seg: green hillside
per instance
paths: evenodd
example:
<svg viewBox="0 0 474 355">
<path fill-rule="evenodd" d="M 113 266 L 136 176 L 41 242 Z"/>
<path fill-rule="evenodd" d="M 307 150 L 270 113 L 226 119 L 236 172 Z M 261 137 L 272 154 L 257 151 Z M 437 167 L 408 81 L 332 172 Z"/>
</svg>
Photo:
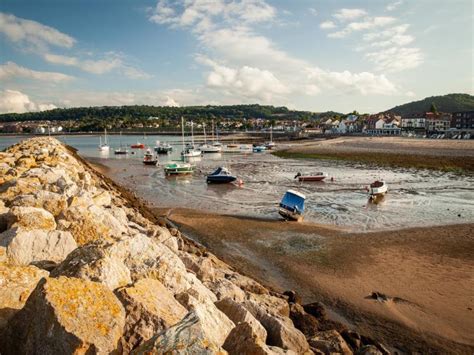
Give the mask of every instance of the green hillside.
<svg viewBox="0 0 474 355">
<path fill-rule="evenodd" d="M 428 97 L 422 100 L 412 102 L 397 106 L 385 112 L 392 112 L 403 116 L 415 113 L 420 113 L 430 111 L 431 105 L 434 103 L 439 112 L 446 112 L 450 113 L 458 111 L 463 111 L 474 110 L 474 96 L 467 94 L 449 94 L 445 95 Z"/>
</svg>

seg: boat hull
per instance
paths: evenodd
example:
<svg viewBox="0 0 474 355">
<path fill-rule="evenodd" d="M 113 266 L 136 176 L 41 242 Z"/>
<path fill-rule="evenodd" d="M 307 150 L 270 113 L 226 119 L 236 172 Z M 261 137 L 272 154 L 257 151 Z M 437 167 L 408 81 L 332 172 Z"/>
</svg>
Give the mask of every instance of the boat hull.
<svg viewBox="0 0 474 355">
<path fill-rule="evenodd" d="M 278 212 L 284 219 L 293 221 L 300 222 L 304 219 L 303 215 L 290 211 L 280 207 Z"/>
<path fill-rule="evenodd" d="M 208 176 L 207 179 L 207 183 L 214 183 L 219 184 L 230 183 L 236 180 L 236 177 L 232 176 Z"/>
<path fill-rule="evenodd" d="M 157 154 L 166 154 L 172 151 L 172 147 L 155 147 L 154 149 Z"/>
<path fill-rule="evenodd" d="M 130 148 L 135 149 L 143 149 L 145 148 L 144 144 L 135 144 L 130 146 L 132 147 Z"/>
<path fill-rule="evenodd" d="M 301 176 L 297 179 L 301 182 L 313 182 L 322 181 L 327 177 L 325 176 Z"/>
<path fill-rule="evenodd" d="M 153 160 L 151 161 L 143 161 L 143 164 L 148 165 L 156 165 L 158 161 L 157 160 Z"/>
</svg>

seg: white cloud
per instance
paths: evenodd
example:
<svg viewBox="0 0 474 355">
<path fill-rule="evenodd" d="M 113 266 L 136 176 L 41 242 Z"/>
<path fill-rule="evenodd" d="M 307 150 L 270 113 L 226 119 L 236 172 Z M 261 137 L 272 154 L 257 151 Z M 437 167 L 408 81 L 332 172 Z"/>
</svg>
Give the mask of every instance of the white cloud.
<svg viewBox="0 0 474 355">
<path fill-rule="evenodd" d="M 308 9 L 310 13 L 314 16 L 317 16 L 318 15 L 318 11 L 314 8 L 312 8 L 312 7 Z"/>
<path fill-rule="evenodd" d="M 379 17 L 368 17 L 363 20 L 365 21 L 353 22 L 346 25 L 342 30 L 328 34 L 328 37 L 333 38 L 343 38 L 353 32 L 366 30 L 383 27 L 395 22 L 396 19 L 392 17 L 381 16 Z"/>
<path fill-rule="evenodd" d="M 343 8 L 339 10 L 332 16 L 341 21 L 346 21 L 353 20 L 368 14 L 367 13 L 366 11 L 362 9 L 351 9 Z"/>
<path fill-rule="evenodd" d="M 392 11 L 399 7 L 403 2 L 402 0 L 398 0 L 400 1 L 396 1 L 387 5 L 386 8 L 387 11 Z"/>
<path fill-rule="evenodd" d="M 217 63 L 206 58 L 200 58 L 201 63 L 212 67 L 212 71 L 208 74 L 207 81 L 208 86 L 212 88 L 219 88 L 230 94 L 238 95 L 244 97 L 256 97 L 267 102 L 271 100 L 276 95 L 285 94 L 290 91 L 281 81 L 277 79 L 273 73 L 267 70 L 246 66 L 239 68 L 231 68 Z"/>
<path fill-rule="evenodd" d="M 13 62 L 8 62 L 0 65 L 0 80 L 5 80 L 17 78 L 19 77 L 36 80 L 52 82 L 55 83 L 69 81 L 75 78 L 74 77 L 60 73 L 54 72 L 49 72 L 37 71 L 21 66 L 20 66 Z"/>
<path fill-rule="evenodd" d="M 75 44 L 76 40 L 72 37 L 53 28 L 34 21 L 20 18 L 10 14 L 0 13 L 0 33 L 2 33 L 11 41 L 17 43 L 24 43 L 39 48 L 44 48 L 49 45 L 51 45 L 66 48 L 70 48 Z"/>
<path fill-rule="evenodd" d="M 93 60 L 88 59 L 82 60 L 79 58 L 71 56 L 58 55 L 50 53 L 44 53 L 42 58 L 51 63 L 69 66 L 76 67 L 86 72 L 94 74 L 103 74 L 108 73 L 114 70 L 118 70 L 130 79 L 148 79 L 152 76 L 139 69 L 135 68 L 124 63 L 120 56 L 114 53 L 106 53 L 107 58 L 103 59 Z"/>
<path fill-rule="evenodd" d="M 263 0 L 248 0 L 238 1 L 216 0 L 211 1 L 207 0 L 189 0 L 177 3 L 166 0 L 159 0 L 149 19 L 153 22 L 170 25 L 174 27 L 194 27 L 194 31 L 198 31 L 208 30 L 213 27 L 215 21 L 221 23 L 223 22 L 243 25 L 248 24 L 268 21 L 274 18 L 276 14 L 275 8 L 269 5 Z"/>
<path fill-rule="evenodd" d="M 414 68 L 423 63 L 423 55 L 419 48 L 395 47 L 388 48 L 378 51 L 370 52 L 365 55 L 369 60 L 375 64 L 377 70 L 385 72 L 396 72 Z"/>
<path fill-rule="evenodd" d="M 0 92 L 0 113 L 21 113 L 33 111 L 41 111 L 48 110 L 56 108 L 56 106 L 52 104 L 35 103 L 25 94 L 19 91 L 11 90 L 4 90 Z"/>
<path fill-rule="evenodd" d="M 325 29 L 332 29 L 336 27 L 335 23 L 332 21 L 325 21 L 320 24 L 320 28 Z"/>
<path fill-rule="evenodd" d="M 163 104 L 163 106 L 175 107 L 179 107 L 180 106 L 178 102 L 175 101 L 172 97 L 168 96 L 166 96 L 166 98 Z"/>
</svg>

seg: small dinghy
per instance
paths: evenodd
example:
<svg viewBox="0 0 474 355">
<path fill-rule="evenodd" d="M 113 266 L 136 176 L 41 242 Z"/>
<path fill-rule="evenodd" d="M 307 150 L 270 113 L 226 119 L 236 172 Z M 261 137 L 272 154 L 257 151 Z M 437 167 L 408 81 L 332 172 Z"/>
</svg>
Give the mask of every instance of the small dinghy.
<svg viewBox="0 0 474 355">
<path fill-rule="evenodd" d="M 211 174 L 207 176 L 207 183 L 230 183 L 236 180 L 237 178 L 231 174 L 231 173 L 227 168 L 223 167 L 219 167 Z"/>
<path fill-rule="evenodd" d="M 164 170 L 166 175 L 178 175 L 191 174 L 194 172 L 195 166 L 189 163 L 185 162 L 181 162 L 177 161 L 178 162 L 172 162 L 166 165 L 165 164 Z"/>
<path fill-rule="evenodd" d="M 295 180 L 297 177 L 299 181 L 302 182 L 322 181 L 329 176 L 328 175 L 328 174 L 324 172 L 317 172 L 309 174 L 303 174 L 299 172 L 298 172 L 295 177 Z"/>
<path fill-rule="evenodd" d="M 148 149 L 145 154 L 143 159 L 143 163 L 146 165 L 156 165 L 158 161 L 158 160 L 151 151 L 152 150 Z"/>
<path fill-rule="evenodd" d="M 132 144 L 131 147 L 133 149 L 144 149 L 145 147 L 146 146 L 142 143 L 138 142 L 136 144 Z"/>
<path fill-rule="evenodd" d="M 305 201 L 306 197 L 301 193 L 297 191 L 293 190 L 288 190 L 283 197 L 279 205 L 279 214 L 284 218 L 288 220 L 298 221 L 299 222 L 303 220 L 304 206 Z"/>
<path fill-rule="evenodd" d="M 266 150 L 266 146 L 264 145 L 254 145 L 253 148 L 253 152 L 256 153 L 260 153 L 265 151 Z"/>
<path fill-rule="evenodd" d="M 377 197 L 383 196 L 387 193 L 388 189 L 388 187 L 385 181 L 376 181 L 371 184 L 370 185 L 369 190 L 370 198 L 373 199 Z"/>
</svg>

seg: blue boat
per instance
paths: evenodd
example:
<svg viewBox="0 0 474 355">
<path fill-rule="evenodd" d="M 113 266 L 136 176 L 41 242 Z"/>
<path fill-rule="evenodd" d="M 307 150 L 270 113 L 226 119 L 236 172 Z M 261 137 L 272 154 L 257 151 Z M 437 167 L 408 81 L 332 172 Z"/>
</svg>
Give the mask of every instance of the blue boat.
<svg viewBox="0 0 474 355">
<path fill-rule="evenodd" d="M 230 171 L 224 167 L 219 167 L 211 174 L 207 176 L 207 183 L 228 183 L 232 182 L 236 180 L 236 177 L 232 175 Z"/>
<path fill-rule="evenodd" d="M 266 147 L 263 145 L 257 145 L 259 146 L 254 146 L 253 148 L 253 152 L 256 153 L 260 153 L 266 150 Z"/>
<path fill-rule="evenodd" d="M 303 220 L 304 206 L 305 201 L 306 197 L 301 193 L 297 191 L 293 190 L 288 190 L 283 197 L 279 205 L 279 214 L 284 218 L 288 220 L 301 221 Z"/>
</svg>

